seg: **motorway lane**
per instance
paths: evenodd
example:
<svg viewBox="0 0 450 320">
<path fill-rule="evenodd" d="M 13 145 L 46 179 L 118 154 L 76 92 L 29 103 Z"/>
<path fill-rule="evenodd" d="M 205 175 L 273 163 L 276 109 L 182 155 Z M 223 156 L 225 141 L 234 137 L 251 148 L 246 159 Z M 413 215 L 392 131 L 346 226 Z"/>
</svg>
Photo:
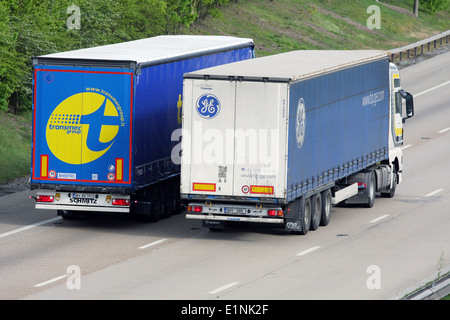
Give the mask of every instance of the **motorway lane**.
<svg viewBox="0 0 450 320">
<path fill-rule="evenodd" d="M 416 117 L 407 121 L 405 145 L 412 145 L 405 150 L 404 184 L 399 185 L 395 199 L 376 198 L 375 208 L 334 208 L 331 224 L 303 237 L 288 235 L 281 231 L 262 227 L 239 227 L 221 232 L 211 232 L 199 228 L 199 222 L 186 221 L 182 214 L 153 224 L 146 224 L 126 216 L 97 215 L 76 221 L 59 221 L 0 238 L 0 299 L 211 299 L 217 298 L 230 299 L 329 299 L 387 299 L 436 272 L 440 258 L 444 257 L 443 269 L 449 265 L 449 217 L 448 213 L 450 182 L 447 169 L 450 157 L 450 131 L 442 133 L 437 132 L 449 126 L 448 87 L 444 87 L 416 98 Z M 33 210 L 25 192 L 0 198 L 0 234 L 32 223 L 54 217 L 53 211 Z M 438 84 L 435 76 L 445 75 L 441 61 L 449 61 L 449 53 L 401 70 L 404 89 L 415 94 Z M 65 281 L 69 278 L 66 270 L 69 265 L 78 265 L 81 271 L 81 289 L 68 290 Z M 381 289 L 367 289 L 367 267 L 377 265 L 381 272 Z M 67 277 L 39 287 L 33 286 L 62 275 Z M 444 190 L 431 197 L 424 196 L 440 188 Z M 164 240 L 143 250 L 138 247 Z"/>
<path fill-rule="evenodd" d="M 169 244 L 179 238 L 185 239 L 203 230 L 197 229 L 192 230 L 186 226 L 187 221 L 181 215 L 170 218 L 179 220 L 176 224 L 169 223 L 169 219 L 162 220 L 157 224 L 149 224 L 134 217 L 119 214 L 115 215 L 98 214 L 83 216 L 80 220 L 68 221 L 55 217 L 55 212 L 50 210 L 34 210 L 34 202 L 28 199 L 30 192 L 26 191 L 6 196 L 0 198 L 0 299 L 18 299 L 26 295 L 39 291 L 44 288 L 34 286 L 63 275 L 68 275 L 67 270 L 68 266 L 74 265 L 79 266 L 83 275 L 99 270 L 120 262 L 145 253 L 140 247 L 161 239 L 163 235 L 168 240 L 163 245 Z M 34 223 L 54 218 L 53 222 L 26 230 L 10 234 Z M 68 279 L 63 279 L 58 283 L 63 283 Z"/>
</svg>

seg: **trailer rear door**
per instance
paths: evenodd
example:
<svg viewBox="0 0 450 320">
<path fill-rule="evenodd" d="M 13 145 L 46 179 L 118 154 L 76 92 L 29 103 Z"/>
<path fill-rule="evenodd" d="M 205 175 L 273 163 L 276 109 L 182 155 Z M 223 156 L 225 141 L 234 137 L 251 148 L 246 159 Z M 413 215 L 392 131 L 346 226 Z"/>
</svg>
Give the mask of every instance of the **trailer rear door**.
<svg viewBox="0 0 450 320">
<path fill-rule="evenodd" d="M 36 64 L 34 68 L 33 105 L 32 183 L 115 186 L 121 187 L 131 185 L 132 119 L 133 93 L 133 70 L 121 68 L 102 68 Z"/>
<path fill-rule="evenodd" d="M 184 96 L 182 158 L 182 193 L 197 194 L 212 196 L 255 197 L 283 198 L 286 184 L 286 134 L 288 109 L 287 87 L 286 83 L 253 82 L 221 80 L 185 79 Z"/>
<path fill-rule="evenodd" d="M 238 196 L 285 198 L 286 151 L 287 110 L 288 106 L 287 95 L 287 84 L 283 83 L 259 82 L 243 82 L 236 82 L 235 147 L 234 170 L 234 182 L 233 195 Z"/>
</svg>

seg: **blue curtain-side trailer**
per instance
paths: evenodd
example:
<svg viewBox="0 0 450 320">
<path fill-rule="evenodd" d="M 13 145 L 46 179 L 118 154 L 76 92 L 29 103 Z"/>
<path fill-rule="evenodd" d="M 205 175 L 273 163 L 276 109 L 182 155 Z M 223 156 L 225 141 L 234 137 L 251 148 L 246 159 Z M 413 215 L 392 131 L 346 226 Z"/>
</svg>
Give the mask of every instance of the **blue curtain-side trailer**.
<svg viewBox="0 0 450 320">
<path fill-rule="evenodd" d="M 254 45 L 251 39 L 220 36 L 163 36 L 92 48 L 46 55 L 33 58 L 33 110 L 32 133 L 31 189 L 36 189 L 36 209 L 56 209 L 58 214 L 66 218 L 76 217 L 80 212 L 98 211 L 111 212 L 132 212 L 141 214 L 153 221 L 178 209 L 180 165 L 172 159 L 173 148 L 178 144 L 171 137 L 181 125 L 183 73 L 237 61 L 254 58 Z"/>
<path fill-rule="evenodd" d="M 203 225 L 213 230 L 222 228 L 226 222 L 249 222 L 273 224 L 291 232 L 303 234 L 329 223 L 332 205 L 343 202 L 361 203 L 369 207 L 373 207 L 376 191 L 387 197 L 393 197 L 397 186 L 402 180 L 403 158 L 401 148 L 403 141 L 403 120 L 414 115 L 412 96 L 400 88 L 400 77 L 396 66 L 389 62 L 388 56 L 384 51 L 370 50 L 318 50 L 300 50 L 197 71 L 184 75 L 184 90 L 183 129 L 187 130 L 182 142 L 181 197 L 188 207 L 186 218 L 204 221 Z M 215 113 L 204 113 L 205 97 L 209 97 L 207 103 L 215 108 Z M 233 138 L 234 144 L 227 143 Z"/>
</svg>

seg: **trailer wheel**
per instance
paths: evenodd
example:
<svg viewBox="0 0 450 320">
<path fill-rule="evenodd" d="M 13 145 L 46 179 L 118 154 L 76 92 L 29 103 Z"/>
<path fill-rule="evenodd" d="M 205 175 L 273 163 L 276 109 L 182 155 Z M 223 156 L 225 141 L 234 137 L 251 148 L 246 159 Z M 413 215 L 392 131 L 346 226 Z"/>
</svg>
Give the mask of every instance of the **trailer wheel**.
<svg viewBox="0 0 450 320">
<path fill-rule="evenodd" d="M 369 208 L 372 208 L 374 204 L 375 198 L 375 191 L 376 185 L 375 176 L 373 171 L 372 170 L 369 174 L 368 184 L 367 186 L 368 198 L 366 206 Z"/>
<path fill-rule="evenodd" d="M 300 220 L 302 224 L 302 226 L 301 231 L 295 232 L 301 235 L 306 235 L 308 232 L 310 228 L 311 218 L 311 202 L 310 198 L 308 198 L 302 197 L 300 201 Z"/>
<path fill-rule="evenodd" d="M 147 217 L 146 218 L 147 221 L 152 222 L 158 222 L 160 219 L 162 215 L 162 211 L 163 207 L 161 201 L 161 194 L 158 190 L 153 190 L 153 192 L 151 196 L 151 206 L 150 211 Z"/>
<path fill-rule="evenodd" d="M 301 197 L 301 198 L 295 201 L 299 201 L 298 210 L 298 215 L 299 219 L 297 220 L 301 225 L 301 230 L 290 230 L 291 234 L 300 235 L 306 235 L 308 232 L 310 228 L 311 218 L 311 203 L 310 198 Z"/>
<path fill-rule="evenodd" d="M 319 226 L 321 221 L 322 205 L 322 200 L 321 195 L 320 193 L 313 196 L 312 195 L 311 206 L 311 217 L 310 230 L 317 230 Z"/>
<path fill-rule="evenodd" d="M 159 199 L 153 202 L 152 201 L 152 206 L 149 218 L 151 219 L 148 219 L 152 222 L 158 222 L 162 216 L 162 204 Z"/>
<path fill-rule="evenodd" d="M 328 189 L 321 193 L 322 201 L 321 219 L 320 224 L 322 226 L 327 226 L 331 218 L 332 204 L 332 196 L 331 191 L 332 190 Z"/>
</svg>

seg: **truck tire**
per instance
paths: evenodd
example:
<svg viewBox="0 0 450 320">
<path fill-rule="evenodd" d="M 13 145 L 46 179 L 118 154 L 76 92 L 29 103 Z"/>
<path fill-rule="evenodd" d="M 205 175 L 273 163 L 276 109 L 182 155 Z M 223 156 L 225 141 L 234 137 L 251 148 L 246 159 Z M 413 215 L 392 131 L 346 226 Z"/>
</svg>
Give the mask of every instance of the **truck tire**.
<svg viewBox="0 0 450 320">
<path fill-rule="evenodd" d="M 382 192 L 381 195 L 382 197 L 389 198 L 393 198 L 395 194 L 396 188 L 398 182 L 397 171 L 395 164 L 393 167 L 393 179 L 392 186 L 389 190 L 389 192 Z"/>
<path fill-rule="evenodd" d="M 163 198 L 161 199 L 162 209 L 162 218 L 167 218 L 171 216 L 173 208 L 172 207 L 172 200 L 170 196 L 170 194 L 164 194 Z"/>
<path fill-rule="evenodd" d="M 309 197 L 308 198 L 302 197 L 300 201 L 300 219 L 302 226 L 300 231 L 295 232 L 296 234 L 305 235 L 307 234 L 310 228 L 311 218 L 311 201 Z"/>
<path fill-rule="evenodd" d="M 310 230 L 317 230 L 319 226 L 321 221 L 322 207 L 322 201 L 321 194 L 319 193 L 314 195 L 313 195 L 311 199 L 311 217 Z"/>
<path fill-rule="evenodd" d="M 153 222 L 158 222 L 160 219 L 162 215 L 162 206 L 160 201 L 158 200 L 152 202 L 150 213 L 148 217 L 148 221 Z"/>
<path fill-rule="evenodd" d="M 368 180 L 367 190 L 368 196 L 366 207 L 371 208 L 373 207 L 375 199 L 375 195 L 376 185 L 375 175 L 373 171 L 372 171 L 367 174 L 369 175 Z"/>
<path fill-rule="evenodd" d="M 166 218 L 170 217 L 170 216 L 176 212 L 177 206 L 176 199 L 177 193 L 177 189 L 179 189 L 179 183 L 177 186 L 176 181 L 176 179 L 171 179 L 167 181 L 164 190 L 166 190 L 160 193 L 162 197 L 161 201 L 163 205 L 163 217 Z"/>
<path fill-rule="evenodd" d="M 311 218 L 311 202 L 310 198 L 306 198 L 306 200 L 304 196 L 299 199 L 295 201 L 299 201 L 298 210 L 298 218 L 300 218 L 296 221 L 301 224 L 301 229 L 299 230 L 290 230 L 291 234 L 300 235 L 306 235 L 308 232 L 310 228 Z"/>
<path fill-rule="evenodd" d="M 322 203 L 321 219 L 320 224 L 322 226 L 327 226 L 331 218 L 332 204 L 332 196 L 331 191 L 332 190 L 328 189 L 321 193 Z"/>
</svg>

